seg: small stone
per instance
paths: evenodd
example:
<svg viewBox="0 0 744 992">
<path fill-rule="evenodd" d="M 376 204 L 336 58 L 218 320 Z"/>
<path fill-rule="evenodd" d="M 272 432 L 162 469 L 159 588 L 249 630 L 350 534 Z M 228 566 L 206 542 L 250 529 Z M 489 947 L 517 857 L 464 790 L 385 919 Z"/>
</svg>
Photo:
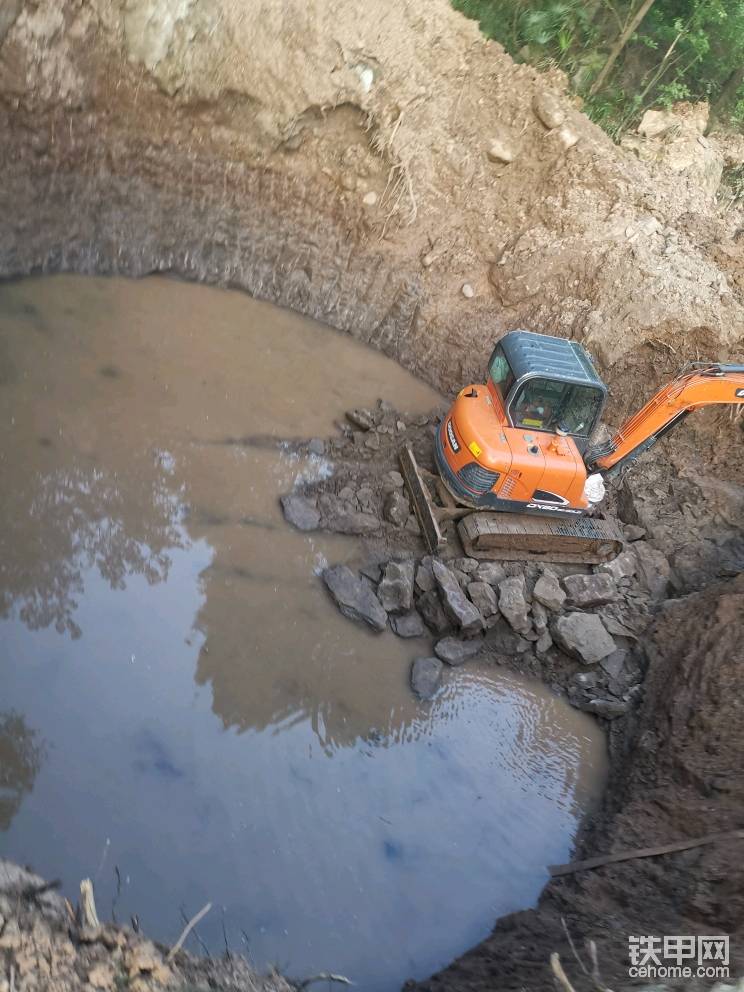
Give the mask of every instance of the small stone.
<svg viewBox="0 0 744 992">
<path fill-rule="evenodd" d="M 359 408 L 347 412 L 346 417 L 353 425 L 364 431 L 368 431 L 374 426 L 375 422 L 374 416 L 371 411 L 367 409 Z"/>
<path fill-rule="evenodd" d="M 487 619 L 498 612 L 498 607 L 496 594 L 492 586 L 486 582 L 474 581 L 468 584 L 467 588 L 468 596 L 484 618 Z"/>
<path fill-rule="evenodd" d="M 492 161 L 507 164 L 511 163 L 514 159 L 516 154 L 513 143 L 509 139 L 505 133 L 494 137 L 491 141 L 487 150 L 487 156 Z"/>
<path fill-rule="evenodd" d="M 558 130 L 556 134 L 559 143 L 564 150 L 567 151 L 578 143 L 579 139 L 579 135 L 570 127 L 566 125 L 562 125 Z"/>
<path fill-rule="evenodd" d="M 616 558 L 611 561 L 600 564 L 595 571 L 602 573 L 609 575 L 616 583 L 625 578 L 630 578 L 635 574 L 637 567 L 637 560 L 632 551 L 622 551 Z"/>
<path fill-rule="evenodd" d="M 389 522 L 399 527 L 404 527 L 410 514 L 410 505 L 408 499 L 403 491 L 399 489 L 395 489 L 387 498 L 384 505 L 383 516 Z"/>
<path fill-rule="evenodd" d="M 406 530 L 418 536 L 422 535 L 419 523 L 415 515 L 411 514 L 408 518 L 405 526 Z"/>
<path fill-rule="evenodd" d="M 470 299 L 474 297 L 475 291 L 472 285 L 468 283 L 464 283 L 461 288 L 461 293 L 465 298 Z"/>
<path fill-rule="evenodd" d="M 604 605 L 618 599 L 617 587 L 614 579 L 608 574 L 600 573 L 591 575 L 577 574 L 566 576 L 563 580 L 563 585 L 573 606 L 584 608 Z"/>
<path fill-rule="evenodd" d="M 437 559 L 432 559 L 432 568 L 441 596 L 445 612 L 450 618 L 462 631 L 465 636 L 473 635 L 480 632 L 483 628 L 483 620 L 475 606 L 468 600 L 463 591 L 453 572 Z"/>
<path fill-rule="evenodd" d="M 554 623 L 551 632 L 554 641 L 562 650 L 587 664 L 595 664 L 612 653 L 616 648 L 615 642 L 597 615 L 572 612 L 559 617 Z"/>
<path fill-rule="evenodd" d="M 388 485 L 393 488 L 404 488 L 404 479 L 401 473 L 394 470 L 385 474 L 383 478 L 383 485 L 387 486 Z"/>
<path fill-rule="evenodd" d="M 318 438 L 312 438 L 308 444 L 308 450 L 310 454 L 318 456 L 324 455 L 326 448 L 325 440 Z"/>
<path fill-rule="evenodd" d="M 387 625 L 387 614 L 368 582 L 358 577 L 346 565 L 337 565 L 324 570 L 322 577 L 334 600 L 344 616 L 367 624 L 377 631 L 383 631 Z"/>
<path fill-rule="evenodd" d="M 431 267 L 436 259 L 436 256 L 434 252 L 428 252 L 421 258 L 422 265 L 427 268 Z"/>
<path fill-rule="evenodd" d="M 350 503 L 356 503 L 356 495 L 354 489 L 349 486 L 345 486 L 338 492 L 338 496 L 342 501 Z"/>
<path fill-rule="evenodd" d="M 440 684 L 443 670 L 443 664 L 438 658 L 430 657 L 426 658 L 418 658 L 413 662 L 410 679 L 412 689 L 420 699 L 427 700 L 432 698 Z"/>
<path fill-rule="evenodd" d="M 541 603 L 535 599 L 533 600 L 531 611 L 535 628 L 539 633 L 547 629 L 548 625 L 548 615 L 547 608 Z"/>
<path fill-rule="evenodd" d="M 555 95 L 546 90 L 541 90 L 536 93 L 532 102 L 532 107 L 535 114 L 545 127 L 550 130 L 557 128 L 564 122 L 565 116 L 559 100 Z"/>
<path fill-rule="evenodd" d="M 485 582 L 492 586 L 497 587 L 506 576 L 505 568 L 498 562 L 483 561 L 485 562 L 479 562 L 475 574 L 475 580 Z"/>
<path fill-rule="evenodd" d="M 501 613 L 516 632 L 523 635 L 532 629 L 529 617 L 529 606 L 526 599 L 526 587 L 523 575 L 506 577 L 499 586 L 499 598 L 498 605 Z"/>
<path fill-rule="evenodd" d="M 96 965 L 88 971 L 88 982 L 96 989 L 108 990 L 114 987 L 115 976 L 113 968 L 108 964 L 102 963 Z"/>
<path fill-rule="evenodd" d="M 371 450 L 375 451 L 379 450 L 380 446 L 380 436 L 376 433 L 370 432 L 365 439 L 365 446 Z"/>
<path fill-rule="evenodd" d="M 422 637 L 426 635 L 427 631 L 420 614 L 415 609 L 399 615 L 394 615 L 390 617 L 390 625 L 396 635 L 403 638 L 407 638 Z"/>
<path fill-rule="evenodd" d="M 378 199 L 378 195 L 375 191 L 370 191 L 363 196 L 362 200 L 365 206 L 373 206 L 377 203 Z"/>
<path fill-rule="evenodd" d="M 382 606 L 388 613 L 400 613 L 409 611 L 413 605 L 414 562 L 410 560 L 401 562 L 390 561 L 387 565 L 377 590 L 377 595 Z"/>
<path fill-rule="evenodd" d="M 477 569 L 479 564 L 477 560 L 469 557 L 461 557 L 452 560 L 450 563 L 452 567 L 468 574 L 474 573 Z"/>
<path fill-rule="evenodd" d="M 376 515 L 377 509 L 377 499 L 373 490 L 367 486 L 363 486 L 356 492 L 356 498 L 362 511 L 371 514 Z"/>
<path fill-rule="evenodd" d="M 557 612 L 562 609 L 566 598 L 566 594 L 562 588 L 559 580 L 556 574 L 552 570 L 546 569 L 537 581 L 533 591 L 533 598 L 537 600 L 550 610 Z"/>
<path fill-rule="evenodd" d="M 417 606 L 427 626 L 437 635 L 441 635 L 450 630 L 452 625 L 445 613 L 437 590 L 433 589 L 425 593 L 419 598 Z"/>
<path fill-rule="evenodd" d="M 299 530 L 306 531 L 316 530 L 320 524 L 320 515 L 315 501 L 301 495 L 292 493 L 281 497 L 281 504 L 285 519 Z"/>
<path fill-rule="evenodd" d="M 451 666 L 458 666 L 478 654 L 483 648 L 483 638 L 476 638 L 465 640 L 454 637 L 447 637 L 437 642 L 434 649 L 436 655 L 443 661 Z"/>
<path fill-rule="evenodd" d="M 334 494 L 326 493 L 319 498 L 319 506 L 325 527 L 332 532 L 355 535 L 363 535 L 380 530 L 380 520 L 373 514 L 354 511 L 349 511 L 349 504 Z"/>
</svg>

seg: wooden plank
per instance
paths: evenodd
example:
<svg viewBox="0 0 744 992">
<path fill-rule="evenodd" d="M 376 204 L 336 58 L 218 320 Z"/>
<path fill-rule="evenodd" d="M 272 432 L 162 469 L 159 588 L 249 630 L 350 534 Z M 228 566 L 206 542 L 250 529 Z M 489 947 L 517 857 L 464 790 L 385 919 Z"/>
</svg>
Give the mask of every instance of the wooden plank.
<svg viewBox="0 0 744 992">
<path fill-rule="evenodd" d="M 403 476 L 410 494 L 415 514 L 417 519 L 429 553 L 436 554 L 444 545 L 446 541 L 442 534 L 432 506 L 431 497 L 425 483 L 422 478 L 410 445 L 406 444 L 401 451 L 399 459 Z"/>
<path fill-rule="evenodd" d="M 724 832 L 711 834 L 700 837 L 658 846 L 623 851 L 608 855 L 595 857 L 565 864 L 548 866 L 551 877 L 557 877 L 567 875 L 586 870 L 591 870 L 609 864 L 650 857 L 654 857 L 687 850 L 728 839 L 744 839 L 744 830 L 740 829 Z"/>
</svg>

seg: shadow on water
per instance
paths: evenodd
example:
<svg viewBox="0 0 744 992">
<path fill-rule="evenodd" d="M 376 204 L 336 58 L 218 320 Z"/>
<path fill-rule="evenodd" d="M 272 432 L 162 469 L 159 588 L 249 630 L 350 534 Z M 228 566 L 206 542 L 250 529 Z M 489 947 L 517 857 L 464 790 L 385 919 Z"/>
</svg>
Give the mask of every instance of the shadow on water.
<svg viewBox="0 0 744 992">
<path fill-rule="evenodd" d="M 182 927 L 179 906 L 191 913 L 209 899 L 224 906 L 226 932 L 234 950 L 248 934 L 256 963 L 286 962 L 294 975 L 332 969 L 350 974 L 365 992 L 381 992 L 436 969 L 486 933 L 498 915 L 532 904 L 545 880 L 545 864 L 566 859 L 580 816 L 600 790 L 604 773 L 603 741 L 594 724 L 539 687 L 482 664 L 448 672 L 441 693 L 428 706 L 415 701 L 406 683 L 411 660 L 432 647 L 357 627 L 332 608 L 317 573 L 325 561 L 350 560 L 358 551 L 355 541 L 294 531 L 283 523 L 277 500 L 303 474 L 333 471 L 322 458 L 303 458 L 282 439 L 327 435 L 344 409 L 403 396 L 412 413 L 431 409 L 439 398 L 388 360 L 321 326 L 235 294 L 160 280 L 138 282 L 61 277 L 0 286 L 0 347 L 15 375 L 0 386 L 0 644 L 0 675 L 6 714 L 0 724 L 0 814 L 4 853 L 63 880 L 71 894 L 81 877 L 93 876 L 102 907 L 116 899 L 119 919 L 135 911 L 153 937 L 173 941 Z M 200 935 L 212 949 L 224 946 L 220 918 L 200 924 Z"/>
</svg>

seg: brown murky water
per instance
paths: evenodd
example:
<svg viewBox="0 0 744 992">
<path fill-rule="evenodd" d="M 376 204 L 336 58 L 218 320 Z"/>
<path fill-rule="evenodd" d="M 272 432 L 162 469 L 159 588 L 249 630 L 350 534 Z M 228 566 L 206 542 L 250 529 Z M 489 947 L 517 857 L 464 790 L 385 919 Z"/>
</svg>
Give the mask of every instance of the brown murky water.
<svg viewBox="0 0 744 992">
<path fill-rule="evenodd" d="M 276 499 L 301 473 L 333 471 L 323 458 L 299 459 L 270 439 L 328 435 L 345 409 L 384 398 L 411 412 L 429 410 L 439 398 L 392 362 L 325 327 L 237 294 L 155 278 L 136 282 L 67 276 L 0 285 L 0 834 L 1 852 L 62 880 L 70 896 L 82 876 L 94 877 L 100 914 L 125 921 L 134 912 L 151 935 L 169 942 L 208 898 L 215 906 L 198 930 L 210 949 L 223 950 L 223 925 L 230 947 L 301 977 L 327 968 L 347 974 L 364 990 L 391 990 L 442 965 L 487 933 L 498 915 L 533 904 L 547 877 L 545 865 L 567 858 L 579 819 L 604 783 L 604 741 L 594 724 L 537 685 L 482 665 L 452 671 L 433 705 L 417 704 L 406 685 L 410 661 L 430 645 L 374 635 L 343 619 L 330 604 L 315 573 L 324 560 L 354 560 L 356 541 L 299 533 L 284 526 Z"/>
</svg>

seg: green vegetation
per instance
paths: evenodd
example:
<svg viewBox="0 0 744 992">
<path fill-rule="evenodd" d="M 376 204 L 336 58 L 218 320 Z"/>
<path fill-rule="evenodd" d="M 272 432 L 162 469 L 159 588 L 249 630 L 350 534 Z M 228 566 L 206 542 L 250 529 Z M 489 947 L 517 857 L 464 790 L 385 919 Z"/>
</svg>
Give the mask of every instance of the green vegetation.
<svg viewBox="0 0 744 992">
<path fill-rule="evenodd" d="M 616 139 L 637 121 L 648 107 L 667 107 L 678 100 L 708 100 L 713 118 L 723 125 L 744 128 L 744 0 L 535 0 L 451 0 L 456 8 L 478 21 L 484 34 L 499 41 L 514 58 L 544 69 L 553 64 L 566 72 L 575 91 L 584 98 L 586 112 Z"/>
</svg>

